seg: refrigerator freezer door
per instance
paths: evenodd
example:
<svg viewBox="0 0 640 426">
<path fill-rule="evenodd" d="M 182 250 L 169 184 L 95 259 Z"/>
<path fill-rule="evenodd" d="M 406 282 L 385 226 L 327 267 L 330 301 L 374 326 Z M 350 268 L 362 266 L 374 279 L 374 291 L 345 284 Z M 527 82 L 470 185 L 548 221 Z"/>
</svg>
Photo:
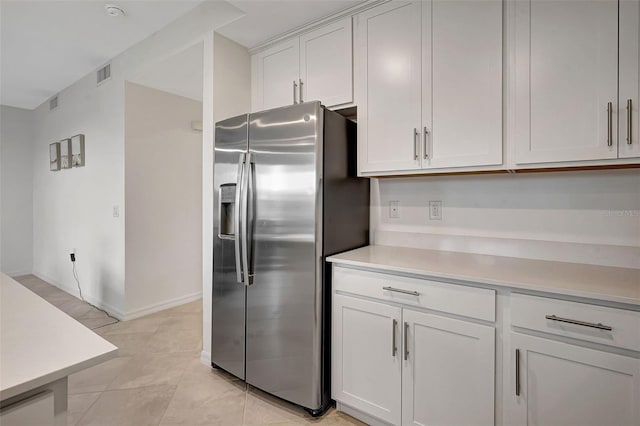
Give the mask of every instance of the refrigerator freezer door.
<svg viewBox="0 0 640 426">
<path fill-rule="evenodd" d="M 244 115 L 216 123 L 214 182 L 214 239 L 212 321 L 212 341 L 211 354 L 213 363 L 240 378 L 245 379 L 245 332 L 246 292 L 244 284 L 238 282 L 240 260 L 236 254 L 236 244 L 239 240 L 238 217 L 240 213 L 239 198 L 239 160 L 244 158 L 248 144 L 248 116 Z"/>
<path fill-rule="evenodd" d="M 249 196 L 253 240 L 251 245 L 253 284 L 247 288 L 247 302 L 246 381 L 253 386 L 310 409 L 321 407 L 322 283 L 321 275 L 322 243 L 320 230 L 322 194 L 322 145 L 323 111 L 318 101 L 303 104 L 271 110 L 250 115 L 249 148 L 251 163 L 253 194 Z"/>
</svg>

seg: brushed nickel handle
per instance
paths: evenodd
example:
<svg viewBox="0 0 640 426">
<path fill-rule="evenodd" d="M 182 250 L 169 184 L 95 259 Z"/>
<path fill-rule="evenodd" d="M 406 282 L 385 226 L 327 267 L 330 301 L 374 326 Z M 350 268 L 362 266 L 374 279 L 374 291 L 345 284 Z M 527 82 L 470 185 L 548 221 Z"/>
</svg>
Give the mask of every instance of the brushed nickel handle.
<svg viewBox="0 0 640 426">
<path fill-rule="evenodd" d="M 424 159 L 428 159 L 429 157 L 429 152 L 427 140 L 430 132 L 429 131 L 427 127 L 425 126 L 423 130 L 424 138 Z"/>
<path fill-rule="evenodd" d="M 613 107 L 612 102 L 608 102 L 607 107 L 607 145 L 612 147 L 613 143 L 613 128 L 612 130 L 613 122 Z"/>
<path fill-rule="evenodd" d="M 396 288 L 389 286 L 384 286 L 383 289 L 384 290 L 401 293 L 415 296 L 419 296 L 421 294 L 416 291 L 412 291 L 401 289 Z"/>
<path fill-rule="evenodd" d="M 300 78 L 299 81 L 299 102 L 301 103 L 305 102 L 303 100 L 303 82 Z"/>
<path fill-rule="evenodd" d="M 392 357 L 395 357 L 397 352 L 396 337 L 397 320 L 393 318 L 392 325 Z"/>
<path fill-rule="evenodd" d="M 409 353 L 408 342 L 408 336 L 409 324 L 408 322 L 404 322 L 404 361 L 408 360 Z"/>
<path fill-rule="evenodd" d="M 516 386 L 515 392 L 516 396 L 520 396 L 520 350 L 516 348 L 515 353 L 515 388 Z"/>
<path fill-rule="evenodd" d="M 295 80 L 293 80 L 293 104 L 297 104 L 297 90 L 298 86 Z"/>
<path fill-rule="evenodd" d="M 558 317 L 555 315 L 546 315 L 545 318 L 549 320 L 567 323 L 593 328 L 609 331 L 611 331 L 612 327 L 598 323 L 593 323 L 576 320 L 566 318 Z"/>
<path fill-rule="evenodd" d="M 418 141 L 419 133 L 417 128 L 414 128 L 413 131 L 413 135 L 414 141 L 413 139 L 414 145 L 414 160 L 418 160 L 419 159 L 418 152 L 418 146 L 419 142 Z"/>
<path fill-rule="evenodd" d="M 632 143 L 632 115 L 633 117 L 632 99 L 628 99 L 626 108 L 627 112 L 627 144 L 631 145 Z"/>
</svg>

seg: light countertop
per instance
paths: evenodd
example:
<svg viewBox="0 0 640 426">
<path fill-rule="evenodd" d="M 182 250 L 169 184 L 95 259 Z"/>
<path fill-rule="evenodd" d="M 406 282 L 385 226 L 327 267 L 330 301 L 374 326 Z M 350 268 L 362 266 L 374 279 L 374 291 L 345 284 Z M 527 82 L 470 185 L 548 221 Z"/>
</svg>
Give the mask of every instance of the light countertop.
<svg viewBox="0 0 640 426">
<path fill-rule="evenodd" d="M 634 269 L 507 257 L 409 248 L 372 245 L 329 257 L 327 260 L 334 263 L 384 271 L 420 275 L 431 278 L 453 280 L 566 295 L 634 305 L 640 305 L 640 269 Z"/>
<path fill-rule="evenodd" d="M 0 400 L 4 400 L 108 360 L 116 356 L 118 348 L 107 341 L 17 282 L 4 274 L 0 274 Z"/>
</svg>

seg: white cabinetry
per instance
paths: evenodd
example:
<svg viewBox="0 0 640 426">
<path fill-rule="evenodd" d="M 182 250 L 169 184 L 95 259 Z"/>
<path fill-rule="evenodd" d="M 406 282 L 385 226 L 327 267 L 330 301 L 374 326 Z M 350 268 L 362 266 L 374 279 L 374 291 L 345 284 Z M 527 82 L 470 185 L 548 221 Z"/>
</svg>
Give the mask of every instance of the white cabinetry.
<svg viewBox="0 0 640 426">
<path fill-rule="evenodd" d="M 415 311 L 403 308 L 404 346 L 404 358 L 402 378 L 402 425 L 494 425 L 495 329 L 491 326 L 478 324 Z"/>
<path fill-rule="evenodd" d="M 392 424 L 400 424 L 401 414 L 401 363 L 400 344 L 401 308 L 383 304 L 335 294 L 333 301 L 333 308 L 332 389 L 332 398 Z"/>
<path fill-rule="evenodd" d="M 252 109 L 256 111 L 279 107 L 305 101 L 320 100 L 325 106 L 333 106 L 351 103 L 353 99 L 352 56 L 352 31 L 351 18 L 347 17 L 299 36 L 293 37 L 252 55 Z"/>
<path fill-rule="evenodd" d="M 437 296 L 441 290 L 436 287 L 432 292 L 430 286 L 441 284 L 423 280 L 424 290 L 413 281 L 397 280 L 398 276 L 334 267 L 334 286 L 332 324 L 332 397 L 338 402 L 367 415 L 394 425 L 452 425 L 469 424 L 488 425 L 494 423 L 495 329 L 491 326 L 424 312 L 406 306 L 410 303 L 420 304 L 422 294 Z M 459 312 L 483 312 L 488 308 L 495 310 L 495 291 L 473 288 L 477 295 L 479 310 L 453 306 L 452 310 Z M 388 277 L 380 303 L 359 298 L 378 294 L 370 290 L 381 286 L 378 277 Z M 451 304 L 467 304 L 467 301 L 450 300 Z M 392 301 L 388 299 L 393 293 L 399 296 Z M 368 289 L 361 285 L 368 280 Z M 436 306 L 444 306 L 436 301 Z"/>
<path fill-rule="evenodd" d="M 433 169 L 502 165 L 502 2 L 498 0 L 464 1 L 437 1 L 411 2 L 393 2 L 381 5 L 356 16 L 356 71 L 356 101 L 358 108 L 359 172 L 364 175 L 385 172 L 428 171 Z"/>
<path fill-rule="evenodd" d="M 638 156 L 640 151 L 633 144 L 626 146 L 627 121 L 626 107 L 628 99 L 632 99 L 633 114 L 637 119 L 638 87 L 638 0 L 607 1 L 597 0 L 586 2 L 530 0 L 515 2 L 515 107 L 511 112 L 515 114 L 515 132 L 516 164 L 553 163 L 574 161 L 603 160 Z M 617 58 L 620 47 L 620 72 Z"/>
<path fill-rule="evenodd" d="M 634 358 L 527 335 L 511 333 L 511 386 L 505 389 L 510 403 L 510 418 L 506 419 L 506 424 L 517 425 L 562 425 L 569 426 L 640 425 L 640 360 Z"/>
<path fill-rule="evenodd" d="M 620 126 L 619 141 L 619 158 L 640 157 L 640 32 L 640 0 L 622 0 L 619 5 L 620 11 L 620 68 L 619 73 L 620 83 L 620 92 L 618 109 Z"/>
</svg>

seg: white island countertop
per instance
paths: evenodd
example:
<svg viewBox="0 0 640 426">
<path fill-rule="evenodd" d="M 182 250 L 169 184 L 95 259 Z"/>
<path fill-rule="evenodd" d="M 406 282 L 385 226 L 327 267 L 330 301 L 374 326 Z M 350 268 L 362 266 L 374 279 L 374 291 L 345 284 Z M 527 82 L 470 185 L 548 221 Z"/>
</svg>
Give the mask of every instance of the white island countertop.
<svg viewBox="0 0 640 426">
<path fill-rule="evenodd" d="M 437 279 L 452 280 L 558 294 L 640 306 L 640 269 L 633 269 L 561 262 L 443 251 L 371 245 L 329 257 L 328 262 L 382 271 L 417 275 Z"/>
<path fill-rule="evenodd" d="M 0 274 L 0 401 L 4 400 L 67 376 L 115 357 L 117 353 L 117 347 L 107 341 L 17 282 L 4 274 Z"/>
</svg>

